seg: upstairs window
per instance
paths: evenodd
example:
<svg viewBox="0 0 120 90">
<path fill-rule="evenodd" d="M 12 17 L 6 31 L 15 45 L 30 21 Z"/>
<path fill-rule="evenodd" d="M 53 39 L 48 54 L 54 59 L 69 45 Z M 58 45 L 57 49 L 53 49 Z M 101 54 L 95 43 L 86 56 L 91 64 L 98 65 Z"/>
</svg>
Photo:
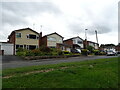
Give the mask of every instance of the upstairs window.
<svg viewBox="0 0 120 90">
<path fill-rule="evenodd" d="M 18 38 L 21 38 L 21 33 L 16 33 L 16 37 Z"/>
<path fill-rule="evenodd" d="M 38 39 L 39 37 L 35 35 L 31 34 L 27 35 L 27 38 L 32 39 Z"/>
<path fill-rule="evenodd" d="M 51 41 L 56 41 L 56 38 L 54 37 L 49 37 L 48 40 Z"/>
<path fill-rule="evenodd" d="M 83 42 L 79 40 L 77 42 L 78 44 L 82 44 Z"/>
</svg>

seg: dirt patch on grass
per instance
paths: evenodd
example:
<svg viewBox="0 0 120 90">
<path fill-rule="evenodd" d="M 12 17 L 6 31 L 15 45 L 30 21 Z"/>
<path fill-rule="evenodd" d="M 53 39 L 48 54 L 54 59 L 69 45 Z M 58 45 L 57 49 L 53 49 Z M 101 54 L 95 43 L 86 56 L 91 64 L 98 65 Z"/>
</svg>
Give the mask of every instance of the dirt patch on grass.
<svg viewBox="0 0 120 90">
<path fill-rule="evenodd" d="M 22 73 L 21 76 L 33 74 L 39 73 L 48 72 L 56 70 L 70 68 L 68 67 L 61 67 L 57 69 L 50 68 L 52 69 L 42 70 L 40 70 L 28 72 Z M 1 78 L 6 79 L 17 76 L 15 75 L 10 75 L 8 76 L 4 76 Z"/>
</svg>

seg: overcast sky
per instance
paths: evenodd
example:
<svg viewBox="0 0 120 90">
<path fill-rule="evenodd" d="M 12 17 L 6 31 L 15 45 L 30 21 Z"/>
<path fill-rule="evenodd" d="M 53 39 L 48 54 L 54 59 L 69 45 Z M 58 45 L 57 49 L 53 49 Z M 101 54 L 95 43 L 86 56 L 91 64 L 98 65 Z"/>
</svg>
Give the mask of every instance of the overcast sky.
<svg viewBox="0 0 120 90">
<path fill-rule="evenodd" d="M 69 38 L 78 36 L 84 39 L 85 39 L 85 29 L 89 29 L 87 31 L 87 39 L 90 41 L 96 42 L 95 30 L 99 31 L 98 32 L 98 42 L 101 44 L 110 44 L 112 43 L 117 45 L 118 43 L 118 1 L 120 0 L 32 0 L 26 0 L 26 2 L 25 2 L 21 0 L 3 0 L 0 4 L 0 13 L 1 11 L 0 19 L 2 19 L 2 22 L 0 22 L 0 41 L 7 41 L 7 38 L 10 33 L 14 30 L 30 27 L 30 28 L 36 30 L 34 31 L 41 32 L 42 30 L 43 35 L 49 34 L 55 32 L 56 32 L 64 37 L 64 39 L 68 39 Z M 42 29 L 41 27 L 42 24 Z"/>
</svg>

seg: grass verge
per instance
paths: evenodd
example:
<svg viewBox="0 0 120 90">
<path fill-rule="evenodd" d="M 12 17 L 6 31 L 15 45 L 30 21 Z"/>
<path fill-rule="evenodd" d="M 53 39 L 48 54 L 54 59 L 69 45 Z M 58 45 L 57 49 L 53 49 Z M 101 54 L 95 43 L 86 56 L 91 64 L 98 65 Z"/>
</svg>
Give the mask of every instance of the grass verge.
<svg viewBox="0 0 120 90">
<path fill-rule="evenodd" d="M 34 66 L 19 68 L 13 69 L 9 69 L 3 70 L 3 83 L 2 81 L 3 88 L 118 88 L 118 58 L 108 58 L 106 59 L 102 59 L 86 61 L 79 62 L 75 62 L 58 64 L 50 65 Z"/>
</svg>

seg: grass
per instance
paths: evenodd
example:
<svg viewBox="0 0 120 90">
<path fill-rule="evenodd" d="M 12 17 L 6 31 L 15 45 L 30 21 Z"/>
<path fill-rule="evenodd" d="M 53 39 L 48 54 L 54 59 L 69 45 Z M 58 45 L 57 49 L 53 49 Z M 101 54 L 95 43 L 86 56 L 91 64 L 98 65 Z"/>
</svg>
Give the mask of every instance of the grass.
<svg viewBox="0 0 120 90">
<path fill-rule="evenodd" d="M 76 62 L 66 63 L 50 65 L 34 66 L 19 68 L 13 69 L 9 69 L 3 70 L 3 80 L 2 84 L 3 88 L 118 88 L 118 58 L 110 58 L 106 59 L 101 59 L 88 61 Z"/>
</svg>

